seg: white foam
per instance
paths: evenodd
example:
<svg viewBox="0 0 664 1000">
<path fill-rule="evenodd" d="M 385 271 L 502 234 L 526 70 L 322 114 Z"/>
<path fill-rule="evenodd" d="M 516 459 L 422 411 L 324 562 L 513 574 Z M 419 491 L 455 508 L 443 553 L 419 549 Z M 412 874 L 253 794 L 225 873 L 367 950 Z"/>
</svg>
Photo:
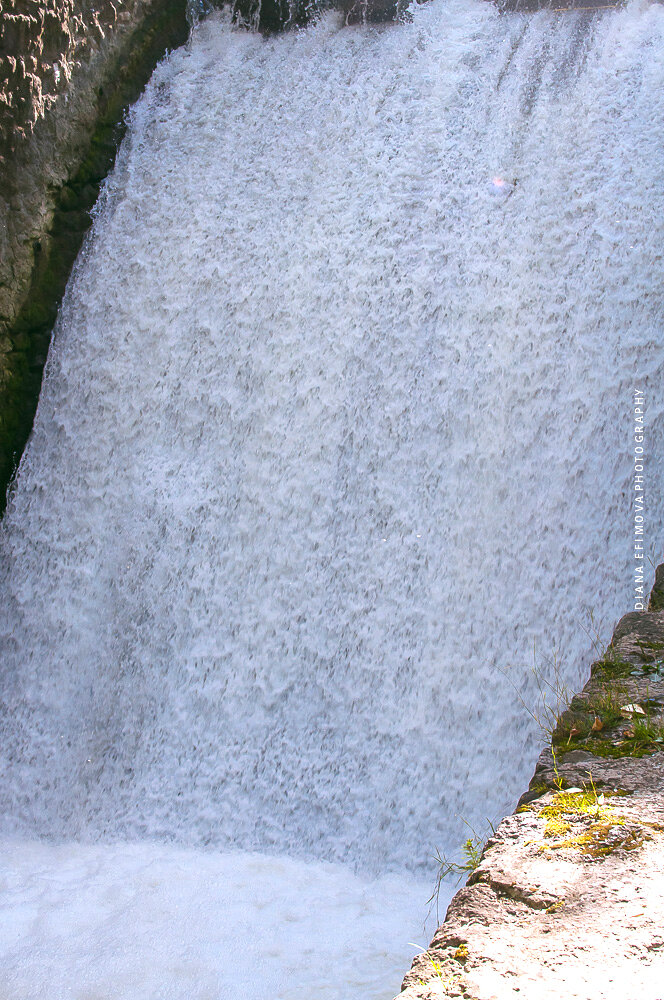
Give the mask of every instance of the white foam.
<svg viewBox="0 0 664 1000">
<path fill-rule="evenodd" d="M 359 996 L 372 1000 L 388 1000 L 394 995 L 416 950 L 408 942 L 424 943 L 431 928 L 423 925 L 427 887 L 394 875 L 373 882 L 355 877 L 345 868 L 249 854 L 225 854 L 177 849 L 157 844 L 98 846 L 3 843 L 0 867 L 0 998 L 7 1000 L 201 1000 L 345 1000 Z"/>
</svg>

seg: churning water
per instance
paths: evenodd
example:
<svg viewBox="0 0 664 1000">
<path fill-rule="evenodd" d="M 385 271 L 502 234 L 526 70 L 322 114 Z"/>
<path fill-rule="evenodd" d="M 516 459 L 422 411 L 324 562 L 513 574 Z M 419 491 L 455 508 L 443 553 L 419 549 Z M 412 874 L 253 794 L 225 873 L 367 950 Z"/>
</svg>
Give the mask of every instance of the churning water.
<svg viewBox="0 0 664 1000">
<path fill-rule="evenodd" d="M 49 997 L 369 1000 L 393 995 L 422 931 L 434 849 L 453 850 L 465 828 L 509 810 L 532 770 L 537 737 L 502 670 L 531 698 L 533 661 L 560 651 L 567 678 L 589 662 L 589 643 L 579 624 L 590 606 L 610 625 L 631 601 L 632 388 L 645 390 L 650 484 L 660 475 L 664 426 L 661 253 L 664 210 L 664 9 L 642 2 L 605 14 L 507 14 L 474 0 L 441 1 L 416 10 L 410 25 L 342 29 L 335 13 L 305 31 L 267 40 L 231 30 L 221 15 L 196 27 L 189 45 L 162 62 L 139 103 L 58 320 L 37 417 L 1 532 L 2 757 L 1 826 L 6 842 L 1 919 L 5 998 Z M 662 523 L 662 500 L 648 493 L 649 525 Z"/>
</svg>

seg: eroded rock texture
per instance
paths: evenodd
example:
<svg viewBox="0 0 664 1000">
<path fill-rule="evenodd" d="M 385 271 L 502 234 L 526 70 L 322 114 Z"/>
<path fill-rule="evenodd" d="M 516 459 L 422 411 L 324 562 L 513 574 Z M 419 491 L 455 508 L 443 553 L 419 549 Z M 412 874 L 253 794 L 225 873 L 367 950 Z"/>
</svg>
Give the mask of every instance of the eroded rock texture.
<svg viewBox="0 0 664 1000">
<path fill-rule="evenodd" d="M 0 511 L 4 508 L 5 488 L 31 429 L 50 333 L 71 266 L 89 225 L 89 211 L 97 196 L 99 184 L 112 164 L 119 139 L 124 109 L 137 97 L 164 50 L 183 43 L 187 30 L 183 0 L 3 0 L 0 16 Z"/>
</svg>

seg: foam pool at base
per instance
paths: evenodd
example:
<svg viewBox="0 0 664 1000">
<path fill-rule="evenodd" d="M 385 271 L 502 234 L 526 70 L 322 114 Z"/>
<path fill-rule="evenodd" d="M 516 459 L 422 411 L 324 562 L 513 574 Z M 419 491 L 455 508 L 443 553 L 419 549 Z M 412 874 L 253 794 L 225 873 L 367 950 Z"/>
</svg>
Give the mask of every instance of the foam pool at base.
<svg viewBox="0 0 664 1000">
<path fill-rule="evenodd" d="M 386 1000 L 394 996 L 415 952 L 412 941 L 424 946 L 430 935 L 432 921 L 424 928 L 430 886 L 407 877 L 389 875 L 377 880 L 362 879 L 339 865 L 303 862 L 251 853 L 222 853 L 180 849 L 156 844 L 62 845 L 4 842 L 0 867 L 0 966 L 3 971 L 2 1000 L 157 1000 L 344 1000 L 351 997 Z"/>
</svg>

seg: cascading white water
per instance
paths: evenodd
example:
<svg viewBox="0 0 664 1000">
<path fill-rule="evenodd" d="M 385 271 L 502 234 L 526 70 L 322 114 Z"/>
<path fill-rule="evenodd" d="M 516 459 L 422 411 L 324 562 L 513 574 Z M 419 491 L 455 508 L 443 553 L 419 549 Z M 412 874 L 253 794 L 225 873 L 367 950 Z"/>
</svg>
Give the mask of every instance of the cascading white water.
<svg viewBox="0 0 664 1000">
<path fill-rule="evenodd" d="M 246 934 L 201 951 L 204 927 L 191 943 L 199 974 L 175 959 L 159 997 L 296 998 L 390 997 L 422 915 L 434 849 L 454 849 L 465 827 L 509 810 L 533 768 L 536 736 L 501 670 L 531 698 L 533 656 L 561 649 L 568 678 L 590 661 L 583 611 L 592 606 L 609 626 L 631 601 L 630 499 L 632 387 L 644 388 L 648 405 L 650 483 L 662 469 L 661 220 L 664 216 L 664 9 L 641 3 L 597 17 L 581 13 L 502 16 L 488 3 L 451 0 L 415 10 L 413 24 L 341 30 L 337 14 L 302 32 L 268 40 L 233 31 L 220 15 L 196 27 L 189 45 L 164 60 L 132 114 L 130 128 L 58 321 L 35 425 L 2 529 L 1 625 L 3 699 L 1 812 L 12 890 L 2 920 L 23 912 L 25 948 L 12 940 L 3 953 L 13 1000 L 35 995 L 53 978 L 48 928 L 31 924 L 35 871 L 88 900 L 92 883 L 111 887 L 135 865 L 170 887 L 175 869 L 221 923 L 229 901 L 247 892 Z M 300 939 L 287 936 L 293 880 L 352 935 L 297 966 L 287 964 Z M 335 910 L 331 899 L 367 899 L 365 876 L 400 873 L 378 899 L 400 899 L 376 973 L 356 979 L 370 906 Z M 77 937 L 64 966 L 67 996 L 115 996 L 116 951 L 103 963 L 93 941 L 85 970 Z M 255 862 L 259 884 L 270 886 L 269 921 L 285 928 L 270 971 L 252 957 L 260 922 L 246 873 Z M 157 995 L 128 959 L 124 998 Z M 229 887 L 221 903 L 199 889 L 200 866 Z M 228 952 L 250 956 L 242 984 L 228 972 Z M 662 498 L 648 493 L 649 525 L 662 523 Z M 42 896 L 41 911 L 60 913 L 65 903 L 52 893 Z M 102 891 L 85 909 L 104 924 Z M 63 846 L 19 846 L 39 836 Z M 353 870 L 319 868 L 318 861 L 342 863 Z M 134 843 L 126 857 L 108 841 Z"/>
</svg>

